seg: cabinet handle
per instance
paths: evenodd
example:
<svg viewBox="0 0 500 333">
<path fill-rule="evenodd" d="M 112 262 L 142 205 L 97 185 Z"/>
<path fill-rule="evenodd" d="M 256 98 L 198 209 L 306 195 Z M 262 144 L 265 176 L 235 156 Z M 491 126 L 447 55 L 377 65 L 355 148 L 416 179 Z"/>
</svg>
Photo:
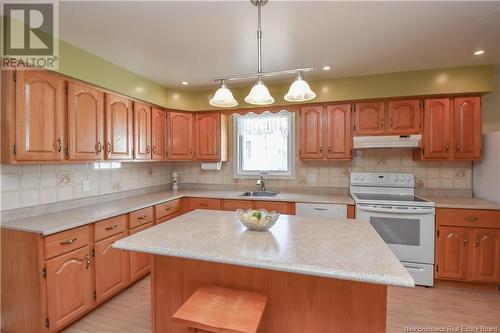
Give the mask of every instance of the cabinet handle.
<svg viewBox="0 0 500 333">
<path fill-rule="evenodd" d="M 450 147 L 448 143 L 446 143 L 445 147 L 445 151 L 448 152 Z"/>
<path fill-rule="evenodd" d="M 57 142 L 55 146 L 56 146 L 56 150 L 59 152 L 61 152 L 63 147 L 63 144 L 61 139 L 57 139 Z"/>
<path fill-rule="evenodd" d="M 465 236 L 464 241 L 464 247 L 467 246 L 468 242 L 468 240 Z"/>
<path fill-rule="evenodd" d="M 137 218 L 138 220 L 142 220 L 146 218 L 147 216 L 148 215 L 143 215 Z"/>
<path fill-rule="evenodd" d="M 90 265 L 90 257 L 87 253 L 86 258 L 86 269 L 89 269 Z"/>
<path fill-rule="evenodd" d="M 381 119 L 381 128 L 384 128 L 384 119 Z"/>
<path fill-rule="evenodd" d="M 107 153 L 110 154 L 112 149 L 111 143 L 108 142 L 107 145 Z"/>
<path fill-rule="evenodd" d="M 476 238 L 475 245 L 477 248 L 480 244 L 480 239 L 478 238 Z"/>
<path fill-rule="evenodd" d="M 152 149 L 152 153 L 155 154 L 157 153 L 157 149 L 156 146 L 153 146 Z"/>
<path fill-rule="evenodd" d="M 322 153 L 323 149 L 323 147 L 324 146 L 320 145 L 319 150 L 320 153 Z"/>
<path fill-rule="evenodd" d="M 389 125 L 391 129 L 393 126 L 393 119 L 391 118 L 389 122 Z"/>
<path fill-rule="evenodd" d="M 75 242 L 78 238 L 75 237 L 75 238 L 60 242 L 60 245 L 69 245 Z"/>
<path fill-rule="evenodd" d="M 167 207 L 165 210 L 168 211 L 172 208 Z"/>
<path fill-rule="evenodd" d="M 114 225 L 106 227 L 105 230 L 113 230 L 117 228 L 117 224 L 114 224 Z"/>
<path fill-rule="evenodd" d="M 314 208 L 314 210 L 321 211 L 325 211 L 328 209 L 324 208 Z"/>
<path fill-rule="evenodd" d="M 150 145 L 147 145 L 146 149 L 146 153 L 149 154 L 150 152 Z"/>
<path fill-rule="evenodd" d="M 456 150 L 458 152 L 459 152 L 461 148 L 462 147 L 458 144 L 457 143 Z"/>
<path fill-rule="evenodd" d="M 473 222 L 479 221 L 479 218 L 474 216 L 466 216 L 468 217 L 464 217 L 465 222 L 466 221 Z"/>
<path fill-rule="evenodd" d="M 96 154 L 98 155 L 102 152 L 103 148 L 102 144 L 99 141 L 96 145 Z"/>
<path fill-rule="evenodd" d="M 328 146 L 327 150 L 329 154 L 331 151 L 331 146 Z"/>
<path fill-rule="evenodd" d="M 207 207 L 209 205 L 206 203 L 201 203 L 199 204 L 203 207 Z"/>
</svg>

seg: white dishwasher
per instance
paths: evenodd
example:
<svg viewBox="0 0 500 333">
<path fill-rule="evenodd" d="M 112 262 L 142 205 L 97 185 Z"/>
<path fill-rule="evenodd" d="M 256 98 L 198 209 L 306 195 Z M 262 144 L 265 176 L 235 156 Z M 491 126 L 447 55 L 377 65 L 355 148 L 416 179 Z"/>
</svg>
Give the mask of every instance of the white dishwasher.
<svg viewBox="0 0 500 333">
<path fill-rule="evenodd" d="M 329 218 L 336 218 L 347 219 L 347 204 L 332 204 L 300 203 L 296 203 L 296 216 L 311 216 Z"/>
</svg>

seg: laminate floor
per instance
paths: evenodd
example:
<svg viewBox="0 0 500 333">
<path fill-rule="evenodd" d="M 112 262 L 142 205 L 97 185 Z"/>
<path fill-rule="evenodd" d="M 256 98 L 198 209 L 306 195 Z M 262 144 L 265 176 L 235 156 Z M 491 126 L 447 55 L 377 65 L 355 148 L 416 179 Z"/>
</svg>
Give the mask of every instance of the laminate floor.
<svg viewBox="0 0 500 333">
<path fill-rule="evenodd" d="M 497 327 L 492 332 L 500 332 L 500 293 L 498 289 L 440 282 L 433 288 L 418 287 L 414 288 L 407 288 L 389 287 L 388 296 L 388 308 L 387 333 L 406 332 L 434 332 L 473 332 L 476 327 L 478 332 L 488 332 L 480 327 Z M 150 279 L 147 277 L 66 329 L 63 333 L 146 333 L 151 332 L 150 314 Z"/>
</svg>

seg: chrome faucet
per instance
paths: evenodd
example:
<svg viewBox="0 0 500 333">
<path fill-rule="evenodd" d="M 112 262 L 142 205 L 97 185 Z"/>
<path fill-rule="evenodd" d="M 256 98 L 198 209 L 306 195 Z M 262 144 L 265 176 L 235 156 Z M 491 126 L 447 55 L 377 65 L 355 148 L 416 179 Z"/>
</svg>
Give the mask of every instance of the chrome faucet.
<svg viewBox="0 0 500 333">
<path fill-rule="evenodd" d="M 259 180 L 257 180 L 256 185 L 259 185 L 260 186 L 260 190 L 262 191 L 266 191 L 265 185 L 265 181 L 262 175 L 261 175 Z"/>
</svg>

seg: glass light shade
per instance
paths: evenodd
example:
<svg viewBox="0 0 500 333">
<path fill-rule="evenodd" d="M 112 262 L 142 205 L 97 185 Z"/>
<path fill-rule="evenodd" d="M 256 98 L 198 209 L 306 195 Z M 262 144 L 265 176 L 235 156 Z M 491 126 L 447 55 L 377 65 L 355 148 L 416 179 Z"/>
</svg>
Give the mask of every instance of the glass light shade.
<svg viewBox="0 0 500 333">
<path fill-rule="evenodd" d="M 234 107 L 238 105 L 238 103 L 234 98 L 230 90 L 226 87 L 224 83 L 222 83 L 218 90 L 215 93 L 213 97 L 209 102 L 210 105 L 217 107 Z"/>
<path fill-rule="evenodd" d="M 264 84 L 260 78 L 255 85 L 252 88 L 249 94 L 244 99 L 247 103 L 255 105 L 268 105 L 274 103 L 274 99 L 270 94 L 269 90 L 268 89 Z"/>
<path fill-rule="evenodd" d="M 292 84 L 288 92 L 284 97 L 285 100 L 291 102 L 301 102 L 308 101 L 313 99 L 317 96 L 311 89 L 307 82 L 303 80 L 300 75 Z"/>
</svg>

